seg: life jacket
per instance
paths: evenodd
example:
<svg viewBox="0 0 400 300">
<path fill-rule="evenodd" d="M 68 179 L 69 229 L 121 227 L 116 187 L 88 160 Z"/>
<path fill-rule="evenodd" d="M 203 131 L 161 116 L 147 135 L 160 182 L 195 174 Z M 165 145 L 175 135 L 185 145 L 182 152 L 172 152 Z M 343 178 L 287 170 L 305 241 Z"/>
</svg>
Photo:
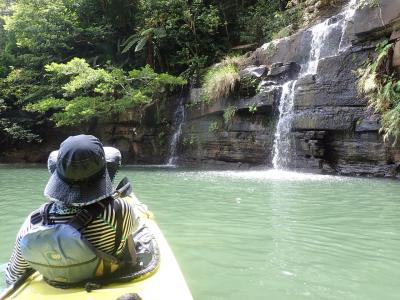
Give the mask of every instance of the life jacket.
<svg viewBox="0 0 400 300">
<path fill-rule="evenodd" d="M 85 282 L 91 279 L 105 275 L 109 275 L 111 266 L 117 266 L 121 263 L 118 258 L 97 249 L 82 235 L 82 230 L 86 227 L 102 213 L 107 205 L 114 201 L 114 197 L 110 197 L 102 201 L 82 208 L 74 217 L 64 224 L 53 224 L 48 217 L 52 202 L 43 205 L 39 212 L 32 214 L 31 219 L 31 224 L 37 224 L 22 238 L 20 243 L 21 251 L 23 257 L 33 269 L 37 270 L 49 282 L 57 286 L 58 283 L 67 286 Z M 122 223 L 119 231 L 117 227 L 115 250 L 119 245 L 122 234 Z M 130 184 L 127 190 L 131 191 Z M 99 275 L 99 266 L 102 271 Z"/>
</svg>

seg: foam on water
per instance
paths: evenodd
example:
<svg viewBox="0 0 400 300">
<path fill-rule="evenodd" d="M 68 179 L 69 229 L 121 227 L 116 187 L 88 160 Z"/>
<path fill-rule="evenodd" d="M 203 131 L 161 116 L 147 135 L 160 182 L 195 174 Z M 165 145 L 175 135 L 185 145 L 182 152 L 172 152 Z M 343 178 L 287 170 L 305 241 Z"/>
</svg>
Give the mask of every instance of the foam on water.
<svg viewBox="0 0 400 300">
<path fill-rule="evenodd" d="M 343 181 L 347 178 L 336 176 L 315 174 L 281 170 L 277 169 L 271 169 L 269 170 L 245 171 L 223 171 L 183 172 L 182 171 L 181 176 L 189 176 L 192 174 L 198 177 L 199 175 L 203 178 L 220 177 L 225 177 L 233 179 L 258 180 L 256 181 Z"/>
<path fill-rule="evenodd" d="M 175 165 L 163 164 L 148 164 L 144 165 L 138 164 L 128 164 L 123 166 L 125 168 L 135 168 L 142 169 L 140 168 L 147 169 L 152 169 L 152 168 L 156 169 L 160 168 L 161 169 L 173 169 L 179 167 Z"/>
</svg>

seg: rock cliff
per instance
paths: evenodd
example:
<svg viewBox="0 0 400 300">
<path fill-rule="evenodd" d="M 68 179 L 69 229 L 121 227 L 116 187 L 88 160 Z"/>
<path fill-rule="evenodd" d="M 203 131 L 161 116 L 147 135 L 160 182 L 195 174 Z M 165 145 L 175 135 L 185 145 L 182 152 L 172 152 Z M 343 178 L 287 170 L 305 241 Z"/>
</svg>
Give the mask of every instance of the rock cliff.
<svg viewBox="0 0 400 300">
<path fill-rule="evenodd" d="M 187 103 L 188 110 L 181 140 L 180 163 L 187 165 L 201 165 L 234 167 L 263 166 L 272 166 L 276 140 L 276 130 L 279 119 L 279 105 L 282 100 L 282 86 L 289 81 L 293 81 L 293 109 L 291 113 L 291 127 L 286 137 L 290 141 L 291 151 L 287 155 L 287 168 L 350 175 L 397 176 L 400 171 L 400 148 L 384 142 L 379 132 L 380 118 L 368 106 L 367 100 L 358 95 L 356 87 L 357 77 L 354 71 L 362 65 L 368 57 L 374 57 L 376 44 L 384 39 L 397 39 L 400 35 L 395 33 L 400 27 L 400 1 L 380 0 L 378 6 L 370 5 L 360 6 L 353 0 L 349 3 L 345 3 L 340 13 L 335 12 L 308 28 L 300 31 L 292 36 L 264 45 L 248 56 L 247 67 L 240 74 L 242 79 L 248 77 L 259 85 L 256 89 L 247 89 L 237 97 L 222 99 L 209 104 L 198 104 L 199 92 L 193 89 Z M 229 107 L 234 107 L 236 112 L 233 118 L 227 122 L 223 119 L 224 111 Z"/>
<path fill-rule="evenodd" d="M 128 110 L 110 119 L 112 121 L 105 122 L 101 120 L 93 122 L 83 127 L 69 128 L 71 127 L 59 128 L 54 128 L 50 125 L 39 128 L 38 132 L 43 140 L 41 143 L 17 143 L 9 145 L 0 150 L 0 163 L 45 163 L 50 152 L 58 148 L 61 142 L 70 135 L 81 134 L 92 134 L 100 138 L 104 145 L 117 147 L 121 151 L 124 164 L 163 164 L 168 160 L 169 150 L 169 137 L 173 130 L 172 126 L 173 120 L 172 119 L 177 103 L 172 99 L 157 106 L 157 105 L 148 106 L 144 111 Z M 172 105 L 167 106 L 166 102 Z"/>
<path fill-rule="evenodd" d="M 375 45 L 385 39 L 391 39 L 396 42 L 393 66 L 400 70 L 400 1 L 378 0 L 379 5 L 369 5 L 369 0 L 334 1 L 334 8 L 329 5 L 332 1 L 318 0 L 308 0 L 305 16 L 307 27 L 293 35 L 264 45 L 245 57 L 246 65 L 240 72 L 241 83 L 234 97 L 219 99 L 208 104 L 201 101 L 201 90 L 192 88 L 185 102 L 186 111 L 181 135 L 177 142 L 178 165 L 220 168 L 279 167 L 335 174 L 398 177 L 400 173 L 400 147 L 384 142 L 380 132 L 380 118 L 368 106 L 368 101 L 357 93 L 356 85 L 358 77 L 354 71 L 369 58 L 375 58 Z M 165 102 L 171 105 L 148 107 L 145 113 L 141 115 L 134 111 L 127 111 L 111 122 L 99 124 L 88 129 L 46 131 L 43 135 L 47 141 L 45 145 L 21 145 L 9 149 L 0 155 L 0 162 L 45 162 L 50 151 L 55 149 L 67 135 L 84 131 L 99 136 L 106 145 L 114 145 L 122 151 L 125 162 L 143 164 L 165 164 L 171 152 L 169 147 L 173 134 L 180 126 L 174 120 L 174 113 L 180 102 L 180 98 Z M 223 117 L 229 109 L 231 115 Z"/>
</svg>

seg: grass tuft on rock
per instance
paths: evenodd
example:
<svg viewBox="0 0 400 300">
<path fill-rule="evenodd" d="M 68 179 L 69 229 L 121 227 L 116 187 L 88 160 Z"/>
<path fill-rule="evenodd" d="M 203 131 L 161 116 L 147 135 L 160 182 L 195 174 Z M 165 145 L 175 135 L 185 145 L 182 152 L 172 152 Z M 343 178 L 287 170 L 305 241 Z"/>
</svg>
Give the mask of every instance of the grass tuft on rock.
<svg viewBox="0 0 400 300">
<path fill-rule="evenodd" d="M 211 68 L 206 74 L 204 80 L 203 86 L 203 90 L 204 98 L 209 101 L 214 101 L 218 99 L 227 97 L 233 93 L 238 85 L 240 81 L 240 77 L 238 71 L 238 67 L 232 62 L 223 62 Z"/>
</svg>

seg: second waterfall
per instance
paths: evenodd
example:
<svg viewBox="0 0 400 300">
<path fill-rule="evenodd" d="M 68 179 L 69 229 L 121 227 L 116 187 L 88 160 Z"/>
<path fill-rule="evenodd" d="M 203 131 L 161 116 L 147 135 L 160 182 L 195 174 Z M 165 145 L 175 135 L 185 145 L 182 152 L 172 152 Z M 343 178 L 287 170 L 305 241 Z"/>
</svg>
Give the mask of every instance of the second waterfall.
<svg viewBox="0 0 400 300">
<path fill-rule="evenodd" d="M 351 22 L 356 9 L 357 9 L 356 0 L 351 0 L 342 12 L 320 23 L 315 25 L 308 30 L 311 34 L 310 54 L 307 61 L 302 64 L 298 79 L 311 75 L 315 75 L 318 73 L 318 67 L 320 60 L 327 57 L 339 55 L 341 51 L 346 51 L 350 46 L 345 38 L 347 26 Z M 272 162 L 274 169 L 288 169 L 295 149 L 291 137 L 292 125 L 295 114 L 294 104 L 295 102 L 295 92 L 297 80 L 290 80 L 282 85 L 282 92 L 279 103 L 279 118 L 277 123 L 273 149 L 273 158 Z M 330 47 L 326 47 L 329 43 L 332 34 L 335 30 L 341 32 L 341 36 L 338 42 Z M 315 81 L 317 76 L 314 76 Z"/>
<path fill-rule="evenodd" d="M 184 99 L 182 96 L 179 101 L 179 104 L 176 111 L 175 110 L 174 119 L 175 131 L 173 135 L 172 136 L 169 149 L 169 156 L 167 164 L 169 166 L 175 166 L 176 163 L 178 158 L 178 150 L 178 145 L 182 132 L 182 126 L 184 122 L 185 116 L 185 112 Z"/>
<path fill-rule="evenodd" d="M 291 140 L 289 136 L 291 129 L 292 120 L 293 116 L 294 100 L 294 92 L 297 81 L 289 81 L 284 84 L 282 88 L 282 94 L 279 106 L 279 119 L 275 135 L 273 151 L 273 159 L 272 161 L 274 169 L 284 169 L 288 167 L 289 159 L 292 152 Z"/>
</svg>

